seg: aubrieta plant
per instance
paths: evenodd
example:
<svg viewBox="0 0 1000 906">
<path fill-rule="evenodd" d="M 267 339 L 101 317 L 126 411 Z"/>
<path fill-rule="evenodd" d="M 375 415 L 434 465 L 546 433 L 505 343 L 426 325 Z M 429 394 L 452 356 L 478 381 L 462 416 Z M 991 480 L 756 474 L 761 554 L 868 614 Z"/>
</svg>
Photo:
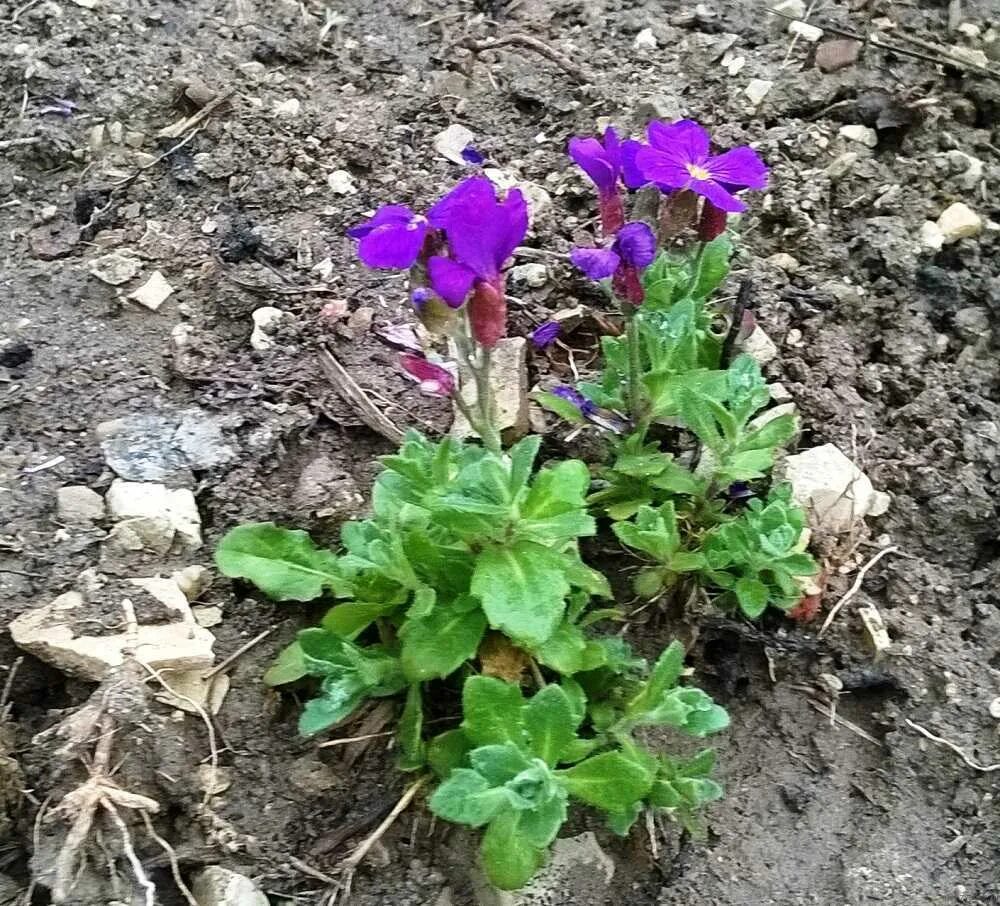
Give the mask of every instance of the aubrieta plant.
<svg viewBox="0 0 1000 906">
<path fill-rule="evenodd" d="M 704 129 L 686 122 L 650 125 L 648 145 L 606 132 L 603 140 L 573 139 L 569 151 L 598 188 L 602 233 L 592 247 L 575 249 L 571 260 L 612 295 L 626 320 L 625 336 L 603 338 L 604 368 L 600 381 L 543 393 L 541 402 L 566 418 L 602 425 L 612 442 L 612 461 L 595 476 L 580 460 L 549 461 L 538 469 L 539 437 L 527 437 L 506 450 L 497 423 L 490 373 L 493 350 L 507 331 L 504 267 L 528 231 L 528 206 L 519 189 L 500 194 L 485 176 L 466 178 L 423 214 L 390 204 L 350 232 L 367 267 L 408 270 L 410 303 L 439 351 L 406 352 L 399 364 L 427 393 L 452 399 L 481 441 L 432 440 L 410 431 L 398 453 L 382 458 L 369 517 L 342 525 L 340 552 L 319 548 L 306 533 L 263 523 L 232 528 L 218 547 L 217 562 L 223 574 L 251 581 L 278 602 L 334 598 L 319 626 L 301 631 L 264 678 L 272 685 L 296 684 L 313 693 L 300 718 L 300 732 L 311 736 L 350 718 L 370 699 L 396 697 L 401 703 L 396 744 L 402 771 L 432 771 L 439 782 L 428 803 L 437 817 L 484 830 L 480 855 L 486 874 L 501 889 L 522 887 L 541 865 L 573 801 L 600 811 L 613 831 L 625 835 L 644 809 L 659 809 L 696 833 L 700 808 L 721 796 L 711 748 L 685 758 L 668 757 L 643 747 L 644 728 L 666 726 L 700 739 L 727 727 L 729 717 L 706 693 L 682 682 L 685 651 L 674 641 L 651 666 L 607 627 L 624 615 L 612 605 L 610 583 L 582 559 L 579 540 L 597 533 L 596 515 L 610 515 L 616 536 L 645 561 L 635 585 L 650 598 L 697 582 L 721 603 L 758 616 L 769 603 L 785 607 L 797 595 L 797 578 L 814 570 L 802 549 L 803 517 L 782 488 L 760 500 L 748 483 L 765 478 L 776 450 L 795 429 L 791 419 L 754 420 L 770 398 L 757 365 L 745 355 L 723 364 L 723 314 L 708 299 L 729 270 L 726 214 L 744 209 L 735 191 L 765 186 L 766 168 L 749 148 L 712 156 Z M 634 189 L 652 214 L 627 221 L 625 188 Z M 545 323 L 530 337 L 538 349 L 554 342 L 558 328 Z M 693 224 L 700 239 L 686 250 L 679 241 Z M 663 442 L 672 432 L 687 439 L 674 448 Z M 459 392 L 468 374 L 472 392 Z"/>
</svg>

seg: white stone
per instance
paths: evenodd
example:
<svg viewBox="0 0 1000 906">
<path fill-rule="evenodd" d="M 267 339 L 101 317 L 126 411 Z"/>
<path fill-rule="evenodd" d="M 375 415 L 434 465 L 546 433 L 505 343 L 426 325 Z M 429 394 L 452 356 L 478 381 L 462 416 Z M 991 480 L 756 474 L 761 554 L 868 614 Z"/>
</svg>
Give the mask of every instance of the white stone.
<svg viewBox="0 0 1000 906">
<path fill-rule="evenodd" d="M 762 102 L 773 86 L 774 82 L 770 80 L 758 79 L 754 79 L 744 88 L 744 93 L 750 101 L 752 105 L 757 106 Z"/>
<path fill-rule="evenodd" d="M 222 608 L 215 605 L 192 605 L 192 612 L 197 623 L 205 628 L 211 628 L 220 624 L 223 620 L 223 612 Z"/>
<path fill-rule="evenodd" d="M 104 517 L 105 511 L 103 498 L 90 488 L 83 486 L 66 486 L 57 489 L 57 514 L 60 520 L 71 523 L 88 522 L 98 521 Z"/>
<path fill-rule="evenodd" d="M 168 283 L 161 271 L 155 270 L 144 284 L 126 297 L 155 312 L 174 291 L 174 288 Z"/>
<path fill-rule="evenodd" d="M 796 19 L 801 19 L 806 15 L 807 7 L 805 0 L 783 0 L 771 6 L 772 10 L 785 16 L 790 16 Z"/>
<path fill-rule="evenodd" d="M 331 172 L 327 178 L 327 182 L 328 186 L 333 193 L 339 195 L 352 195 L 357 193 L 354 176 L 348 171 L 340 169 Z"/>
<path fill-rule="evenodd" d="M 787 403 L 793 401 L 793 396 L 787 389 L 784 384 L 778 382 L 767 385 L 770 393 L 771 400 L 777 404 Z"/>
<path fill-rule="evenodd" d="M 212 582 L 211 572 L 204 566 L 200 565 L 191 565 L 171 573 L 171 578 L 179 587 L 188 601 L 195 601 L 211 586 Z"/>
<path fill-rule="evenodd" d="M 461 154 L 475 138 L 475 134 L 465 126 L 453 123 L 436 135 L 433 141 L 433 147 L 444 158 L 454 163 L 464 166 L 468 163 Z"/>
<path fill-rule="evenodd" d="M 770 256 L 765 260 L 770 264 L 779 268 L 789 274 L 793 274 L 798 271 L 800 265 L 798 260 L 788 253 L 780 252 Z"/>
<path fill-rule="evenodd" d="M 169 519 L 161 517 L 137 517 L 123 520 L 115 524 L 104 542 L 108 550 L 114 552 L 135 552 L 146 551 L 163 556 L 169 553 L 175 539 L 175 530 Z"/>
<path fill-rule="evenodd" d="M 76 590 L 63 593 L 49 604 L 24 612 L 9 625 L 11 636 L 16 645 L 70 675 L 90 681 L 101 681 L 111 669 L 124 663 L 124 650 L 134 644 L 136 659 L 154 669 L 204 670 L 213 664 L 214 635 L 195 623 L 186 599 L 174 582 L 159 577 L 127 580 L 157 598 L 179 618 L 172 623 L 139 624 L 133 639 L 128 632 L 95 636 L 79 635 L 74 629 L 75 612 L 87 607 L 83 594 Z"/>
<path fill-rule="evenodd" d="M 253 311 L 251 315 L 254 325 L 250 340 L 250 344 L 254 349 L 263 351 L 272 348 L 274 344 L 272 334 L 286 314 L 278 308 L 270 306 L 263 306 Z"/>
<path fill-rule="evenodd" d="M 944 210 L 938 218 L 937 225 L 943 236 L 943 244 L 952 244 L 962 239 L 975 237 L 981 233 L 983 228 L 983 222 L 981 217 L 967 205 L 961 202 L 956 202 Z"/>
<path fill-rule="evenodd" d="M 169 489 L 163 484 L 152 482 L 130 482 L 115 478 L 106 496 L 106 500 L 111 516 L 120 522 L 116 529 L 127 528 L 142 529 L 133 522 L 141 519 L 154 525 L 165 524 L 169 529 L 168 549 L 176 533 L 186 549 L 193 550 L 201 547 L 200 518 L 193 492 L 187 488 Z"/>
<path fill-rule="evenodd" d="M 658 45 L 657 40 L 651 28 L 648 27 L 641 30 L 634 38 L 633 45 L 634 49 L 645 49 L 649 50 L 656 49 Z"/>
<path fill-rule="evenodd" d="M 860 156 L 857 152 L 845 152 L 836 158 L 827 166 L 826 171 L 831 180 L 834 181 L 841 179 L 852 171 Z"/>
<path fill-rule="evenodd" d="M 972 191 L 984 177 L 984 164 L 982 160 L 954 148 L 945 155 L 945 159 L 955 178 L 964 190 Z"/>
<path fill-rule="evenodd" d="M 119 252 L 112 252 L 92 260 L 89 265 L 90 273 L 98 279 L 109 285 L 118 286 L 128 282 L 136 276 L 141 269 L 141 262 L 137 259 Z"/>
<path fill-rule="evenodd" d="M 529 413 L 527 359 L 527 341 L 522 337 L 509 337 L 500 340 L 494 349 L 491 375 L 495 396 L 497 424 L 507 442 L 522 438 L 530 428 Z M 470 405 L 474 405 L 476 397 L 475 384 L 467 370 L 461 369 L 460 390 L 465 401 Z M 472 436 L 472 429 L 462 414 L 456 409 L 451 432 L 454 437 L 463 438 Z"/>
<path fill-rule="evenodd" d="M 207 217 L 203 222 L 200 229 L 204 235 L 212 235 L 218 230 L 218 223 L 214 218 Z"/>
<path fill-rule="evenodd" d="M 275 103 L 274 111 L 277 116 L 291 117 L 298 116 L 301 111 L 301 102 L 296 98 L 290 98 L 284 101 Z"/>
<path fill-rule="evenodd" d="M 763 365 L 768 363 L 776 358 L 778 354 L 778 347 L 758 324 L 748 337 L 738 344 L 740 351 L 750 355 L 758 364 Z"/>
<path fill-rule="evenodd" d="M 878 143 L 878 136 L 875 130 L 861 124 L 850 124 L 842 126 L 839 130 L 839 134 L 847 140 L 856 142 L 864 145 L 870 148 L 875 148 Z"/>
<path fill-rule="evenodd" d="M 514 266 L 509 273 L 511 280 L 515 283 L 522 283 L 532 288 L 538 288 L 544 286 L 548 280 L 548 271 L 545 265 L 537 262 L 533 262 Z"/>
<path fill-rule="evenodd" d="M 800 37 L 804 40 L 811 43 L 816 43 L 823 37 L 824 33 L 823 29 L 807 22 L 797 20 L 791 22 L 788 27 L 788 32 L 792 34 Z"/>
<path fill-rule="evenodd" d="M 939 251 L 943 246 L 945 238 L 943 233 L 936 223 L 932 221 L 925 221 L 922 225 L 919 232 L 919 238 L 921 246 L 925 249 L 935 252 Z"/>
<path fill-rule="evenodd" d="M 887 494 L 875 490 L 867 476 L 834 444 L 825 444 L 788 457 L 779 465 L 780 479 L 790 481 L 794 498 L 810 511 L 810 523 L 822 534 L 833 535 L 850 531 L 858 521 L 866 516 L 880 516 L 888 509 L 889 499 Z"/>
<path fill-rule="evenodd" d="M 736 76 L 745 66 L 747 61 L 745 57 L 730 50 L 725 52 L 719 64 L 727 71 L 730 76 Z"/>
<path fill-rule="evenodd" d="M 250 879 L 243 875 L 218 866 L 210 866 L 201 871 L 195 876 L 192 886 L 192 893 L 199 906 L 269 906 L 268 899 Z"/>
<path fill-rule="evenodd" d="M 977 24 L 970 22 L 963 22 L 957 26 L 957 31 L 964 36 L 974 40 L 978 38 L 981 34 L 981 28 Z"/>
</svg>

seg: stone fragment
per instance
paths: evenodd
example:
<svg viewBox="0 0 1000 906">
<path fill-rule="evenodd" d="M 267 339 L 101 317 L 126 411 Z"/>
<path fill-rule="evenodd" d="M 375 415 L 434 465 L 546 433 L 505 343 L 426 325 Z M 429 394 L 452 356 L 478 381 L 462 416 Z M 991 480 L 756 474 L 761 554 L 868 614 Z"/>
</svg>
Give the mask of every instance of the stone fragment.
<svg viewBox="0 0 1000 906">
<path fill-rule="evenodd" d="M 798 271 L 800 265 L 797 259 L 788 253 L 781 252 L 771 255 L 766 259 L 768 263 L 779 268 L 789 274 L 793 274 Z"/>
<path fill-rule="evenodd" d="M 857 610 L 867 633 L 869 646 L 876 661 L 891 648 L 891 639 L 881 614 L 874 605 L 861 605 Z"/>
<path fill-rule="evenodd" d="M 151 310 L 156 311 L 170 295 L 174 292 L 174 288 L 168 283 L 163 274 L 159 270 L 155 270 L 146 282 L 126 297 Z"/>
<path fill-rule="evenodd" d="M 223 612 L 222 608 L 215 605 L 192 605 L 192 612 L 197 623 L 201 626 L 207 629 L 220 624 L 223 620 Z"/>
<path fill-rule="evenodd" d="M 309 462 L 301 473 L 292 497 L 294 505 L 299 509 L 313 513 L 322 518 L 349 518 L 357 515 L 364 505 L 364 499 L 359 490 L 356 480 L 329 456 L 320 455 Z"/>
<path fill-rule="evenodd" d="M 796 20 L 789 23 L 788 30 L 790 34 L 795 35 L 810 43 L 816 43 L 823 37 L 824 33 L 823 29 L 815 25 L 800 20 Z"/>
<path fill-rule="evenodd" d="M 48 261 L 65 258 L 72 252 L 79 240 L 79 227 L 70 221 L 62 219 L 46 222 L 32 229 L 28 234 L 28 242 L 31 253 L 36 259 Z"/>
<path fill-rule="evenodd" d="M 750 355 L 759 365 L 764 365 L 774 360 L 778 354 L 778 347 L 758 324 L 753 330 L 748 337 L 737 344 L 740 351 Z"/>
<path fill-rule="evenodd" d="M 860 156 L 857 152 L 845 152 L 836 158 L 827 166 L 826 171 L 831 181 L 835 182 L 843 178 L 851 173 Z"/>
<path fill-rule="evenodd" d="M 89 267 L 90 273 L 98 279 L 107 284 L 117 286 L 124 284 L 133 279 L 141 269 L 141 262 L 137 259 L 119 252 L 111 252 L 91 260 Z"/>
<path fill-rule="evenodd" d="M 652 50 L 657 48 L 658 43 L 652 29 L 647 27 L 637 33 L 633 41 L 633 48 L 640 50 Z"/>
<path fill-rule="evenodd" d="M 821 72 L 832 73 L 848 67 L 856 63 L 863 45 L 860 41 L 849 39 L 834 39 L 823 42 L 817 49 L 815 55 L 815 65 Z"/>
<path fill-rule="evenodd" d="M 510 272 L 510 278 L 515 283 L 522 283 L 531 288 L 539 288 L 545 285 L 548 280 L 548 270 L 544 264 L 534 262 L 530 262 L 513 267 Z"/>
<path fill-rule="evenodd" d="M 294 117 L 299 115 L 301 111 L 301 102 L 296 98 L 290 98 L 284 101 L 277 102 L 274 107 L 275 115 L 283 117 Z"/>
<path fill-rule="evenodd" d="M 944 210 L 938 218 L 937 225 L 943 236 L 943 244 L 952 244 L 964 238 L 972 238 L 980 234 L 983 229 L 983 222 L 981 217 L 965 203 L 957 201 Z"/>
<path fill-rule="evenodd" d="M 773 86 L 774 82 L 770 80 L 758 79 L 753 79 L 744 90 L 745 95 L 753 106 L 758 106 L 770 91 Z"/>
<path fill-rule="evenodd" d="M 254 325 L 250 340 L 250 344 L 254 349 L 262 351 L 272 348 L 275 342 L 272 336 L 280 323 L 286 316 L 285 312 L 275 307 L 269 306 L 263 306 L 253 311 L 251 315 Z"/>
<path fill-rule="evenodd" d="M 188 601 L 195 601 L 211 586 L 212 580 L 210 571 L 202 565 L 191 565 L 171 573 L 171 578 L 178 586 L 185 595 Z"/>
<path fill-rule="evenodd" d="M 200 709 L 214 715 L 218 713 L 230 688 L 230 679 L 227 673 L 220 673 L 205 680 L 203 668 L 196 670 L 171 670 L 161 672 L 168 689 L 164 686 L 159 686 L 155 696 L 156 700 L 170 707 L 182 710 L 188 713 L 197 714 Z"/>
<path fill-rule="evenodd" d="M 192 893 L 199 906 L 269 906 L 268 899 L 260 889 L 246 876 L 219 866 L 211 866 L 199 872 L 195 876 L 192 886 Z"/>
<path fill-rule="evenodd" d="M 940 251 L 944 244 L 945 237 L 939 226 L 934 221 L 925 221 L 921 226 L 919 233 L 920 246 L 924 249 L 933 252 Z"/>
<path fill-rule="evenodd" d="M 474 132 L 462 125 L 453 123 L 436 135 L 433 141 L 433 146 L 436 151 L 447 160 L 460 165 L 465 165 L 469 162 L 463 157 L 463 153 L 475 138 Z"/>
<path fill-rule="evenodd" d="M 135 644 L 135 658 L 155 669 L 204 670 L 212 665 L 214 636 L 196 624 L 184 595 L 171 580 L 156 577 L 124 580 L 129 584 L 155 598 L 174 619 L 170 622 L 139 623 L 134 636 L 124 629 L 124 610 L 110 615 L 103 612 L 97 617 L 90 602 L 94 595 L 95 573 L 81 575 L 80 587 L 84 590 L 73 590 L 60 595 L 49 604 L 26 611 L 12 621 L 9 628 L 13 641 L 19 647 L 68 674 L 89 681 L 101 681 L 112 668 L 123 664 L 125 649 Z M 122 631 L 101 635 L 82 635 L 79 628 L 94 623 L 105 627 L 105 620 L 115 620 L 112 626 L 122 625 Z M 106 605 L 130 596 L 126 588 L 106 593 L 104 597 L 117 596 L 115 600 L 104 600 Z"/>
<path fill-rule="evenodd" d="M 340 169 L 331 172 L 327 177 L 327 182 L 328 186 L 333 193 L 339 195 L 352 195 L 357 193 L 354 176 L 348 171 Z"/>
<path fill-rule="evenodd" d="M 511 442 L 524 436 L 530 428 L 529 412 L 527 358 L 527 341 L 522 337 L 510 337 L 499 341 L 493 352 L 492 378 L 497 416 L 497 423 L 506 442 Z M 459 439 L 472 436 L 472 429 L 462 414 L 456 409 L 451 434 Z M 463 369 L 461 376 L 461 392 L 465 401 L 471 405 L 475 404 L 475 382 L 470 374 Z"/>
<path fill-rule="evenodd" d="M 793 396 L 782 383 L 776 382 L 768 385 L 772 401 L 777 404 L 789 403 L 793 401 Z"/>
<path fill-rule="evenodd" d="M 110 515 L 117 520 L 145 519 L 166 522 L 178 536 L 186 549 L 195 550 L 201 546 L 200 517 L 193 492 L 187 488 L 169 489 L 163 484 L 152 482 L 129 482 L 115 478 L 106 496 L 106 500 Z"/>
<path fill-rule="evenodd" d="M 860 124 L 849 124 L 840 127 L 839 134 L 847 140 L 859 143 L 870 148 L 875 148 L 878 143 L 878 136 L 875 130 L 867 126 Z"/>
<path fill-rule="evenodd" d="M 98 521 L 104 518 L 105 512 L 104 499 L 90 488 L 83 486 L 66 486 L 57 489 L 57 514 L 60 520 L 69 523 L 84 523 Z"/>
<path fill-rule="evenodd" d="M 794 498 L 809 510 L 810 522 L 822 534 L 834 535 L 850 531 L 861 518 L 885 514 L 889 504 L 889 495 L 875 490 L 867 476 L 834 444 L 825 444 L 785 458 L 776 469 L 779 479 L 790 482 Z"/>
</svg>

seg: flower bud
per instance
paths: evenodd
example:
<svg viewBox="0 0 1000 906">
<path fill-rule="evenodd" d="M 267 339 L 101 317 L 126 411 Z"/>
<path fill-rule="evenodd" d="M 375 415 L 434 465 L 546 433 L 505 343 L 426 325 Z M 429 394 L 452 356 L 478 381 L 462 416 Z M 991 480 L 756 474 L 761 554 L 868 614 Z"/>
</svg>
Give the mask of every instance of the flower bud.
<svg viewBox="0 0 1000 906">
<path fill-rule="evenodd" d="M 486 348 L 493 348 L 506 333 L 506 313 L 507 307 L 502 285 L 498 287 L 485 281 L 477 283 L 467 307 L 472 334 L 476 341 Z"/>
</svg>

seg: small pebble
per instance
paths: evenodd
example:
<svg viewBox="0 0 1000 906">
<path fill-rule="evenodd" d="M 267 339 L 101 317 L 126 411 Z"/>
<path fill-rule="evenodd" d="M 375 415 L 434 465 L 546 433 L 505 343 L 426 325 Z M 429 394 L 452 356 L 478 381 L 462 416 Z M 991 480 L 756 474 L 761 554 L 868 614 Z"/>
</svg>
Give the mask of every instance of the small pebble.
<svg viewBox="0 0 1000 906">
<path fill-rule="evenodd" d="M 875 130 L 869 127 L 859 124 L 851 124 L 840 127 L 839 134 L 848 140 L 860 143 L 870 148 L 875 148 L 878 143 L 878 136 Z"/>
<path fill-rule="evenodd" d="M 651 28 L 644 28 L 634 37 L 633 46 L 636 49 L 656 49 L 658 45 L 657 40 Z"/>
<path fill-rule="evenodd" d="M 743 91 L 746 96 L 754 106 L 758 106 L 766 96 L 773 86 L 774 82 L 769 80 L 757 79 L 753 79 Z"/>
<path fill-rule="evenodd" d="M 944 210 L 938 219 L 937 225 L 943 236 L 943 243 L 947 245 L 965 238 L 971 238 L 977 236 L 982 232 L 983 226 L 982 218 L 967 205 L 961 202 L 956 202 Z"/>
</svg>

